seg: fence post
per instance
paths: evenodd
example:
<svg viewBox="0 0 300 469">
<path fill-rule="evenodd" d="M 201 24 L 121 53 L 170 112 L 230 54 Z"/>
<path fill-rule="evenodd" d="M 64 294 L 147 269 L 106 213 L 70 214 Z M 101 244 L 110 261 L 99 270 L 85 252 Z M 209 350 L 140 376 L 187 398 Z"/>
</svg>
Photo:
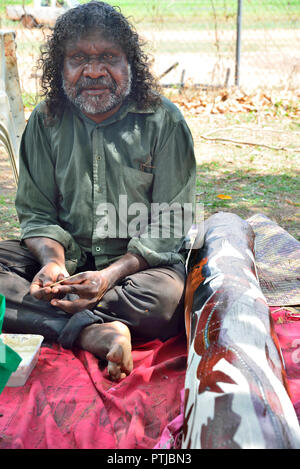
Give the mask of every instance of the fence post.
<svg viewBox="0 0 300 469">
<path fill-rule="evenodd" d="M 236 52 L 235 73 L 235 85 L 239 87 L 240 77 L 240 62 L 241 42 L 242 21 L 242 0 L 238 0 L 237 11 L 237 21 L 236 42 Z"/>
</svg>

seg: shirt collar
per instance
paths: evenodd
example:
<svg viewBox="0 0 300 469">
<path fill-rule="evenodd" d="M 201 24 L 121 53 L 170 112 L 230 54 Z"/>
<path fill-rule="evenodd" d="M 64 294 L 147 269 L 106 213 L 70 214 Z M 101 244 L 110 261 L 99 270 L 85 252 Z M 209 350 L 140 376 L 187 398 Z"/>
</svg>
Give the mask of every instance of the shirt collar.
<svg viewBox="0 0 300 469">
<path fill-rule="evenodd" d="M 100 123 L 97 123 L 88 117 L 79 109 L 72 103 L 68 101 L 68 105 L 73 113 L 74 113 L 81 119 L 91 126 L 96 127 L 104 127 L 113 123 L 121 120 L 126 117 L 128 113 L 145 114 L 150 114 L 154 113 L 156 109 L 155 106 L 150 106 L 146 109 L 142 109 L 138 108 L 136 103 L 131 101 L 125 101 L 122 105 L 119 110 L 107 119 Z"/>
</svg>

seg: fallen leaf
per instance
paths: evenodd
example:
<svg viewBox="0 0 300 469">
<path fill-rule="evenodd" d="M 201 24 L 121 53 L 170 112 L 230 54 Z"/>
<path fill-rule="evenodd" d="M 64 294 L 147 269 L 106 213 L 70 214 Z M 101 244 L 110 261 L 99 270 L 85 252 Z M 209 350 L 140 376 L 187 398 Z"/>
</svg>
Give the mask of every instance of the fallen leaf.
<svg viewBox="0 0 300 469">
<path fill-rule="evenodd" d="M 232 199 L 232 197 L 228 195 L 222 194 L 218 194 L 217 196 L 218 198 L 223 200 L 224 198 L 224 200 L 227 199 Z"/>
<path fill-rule="evenodd" d="M 296 206 L 300 206 L 300 204 L 289 199 L 285 199 L 285 200 L 288 204 Z"/>
</svg>

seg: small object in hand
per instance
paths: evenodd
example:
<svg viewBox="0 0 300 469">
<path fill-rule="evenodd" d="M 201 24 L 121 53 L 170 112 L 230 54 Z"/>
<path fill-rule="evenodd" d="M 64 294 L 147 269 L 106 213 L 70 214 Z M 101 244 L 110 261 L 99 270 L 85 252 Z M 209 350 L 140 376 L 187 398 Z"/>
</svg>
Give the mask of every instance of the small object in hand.
<svg viewBox="0 0 300 469">
<path fill-rule="evenodd" d="M 66 280 L 68 280 L 75 277 L 79 275 L 79 273 L 73 275 L 72 276 L 66 277 L 65 277 L 59 281 L 56 282 L 47 286 L 47 287 L 51 287 L 51 288 L 55 286 L 60 284 Z"/>
</svg>

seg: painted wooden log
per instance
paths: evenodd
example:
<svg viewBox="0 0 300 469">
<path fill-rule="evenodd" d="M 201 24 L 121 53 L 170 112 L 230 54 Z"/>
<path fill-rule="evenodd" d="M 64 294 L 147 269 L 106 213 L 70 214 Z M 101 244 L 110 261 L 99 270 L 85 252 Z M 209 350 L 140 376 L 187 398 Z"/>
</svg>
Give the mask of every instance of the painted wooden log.
<svg viewBox="0 0 300 469">
<path fill-rule="evenodd" d="M 298 420 L 289 396 L 283 361 L 268 305 L 260 289 L 255 267 L 254 252 L 254 234 L 249 224 L 232 213 L 219 213 L 207 219 L 204 231 L 204 245 L 199 249 L 193 249 L 189 258 L 185 313 L 188 342 L 188 359 L 185 388 L 184 423 L 182 449 L 263 449 L 300 448 L 300 436 Z"/>
</svg>

